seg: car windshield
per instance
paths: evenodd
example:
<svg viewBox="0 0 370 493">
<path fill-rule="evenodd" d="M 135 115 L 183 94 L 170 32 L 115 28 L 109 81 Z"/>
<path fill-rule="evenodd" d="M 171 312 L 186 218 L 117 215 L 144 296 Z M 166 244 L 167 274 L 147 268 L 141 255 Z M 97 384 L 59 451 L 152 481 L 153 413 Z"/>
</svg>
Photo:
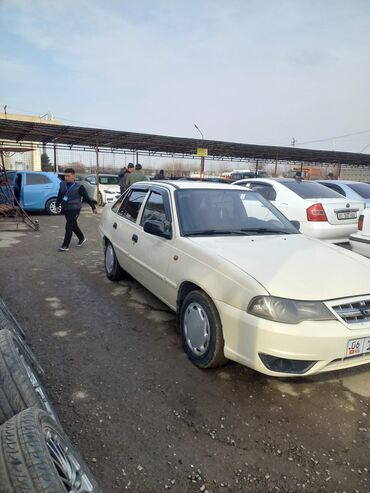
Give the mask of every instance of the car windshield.
<svg viewBox="0 0 370 493">
<path fill-rule="evenodd" d="M 99 176 L 99 183 L 105 185 L 117 185 L 119 184 L 119 180 L 117 176 L 106 176 L 102 175 L 104 176 Z"/>
<path fill-rule="evenodd" d="M 357 193 L 363 198 L 368 199 L 370 198 L 370 185 L 366 183 L 353 183 L 349 184 L 348 182 L 347 186 Z"/>
<path fill-rule="evenodd" d="M 339 198 L 343 199 L 343 196 L 331 189 L 321 184 L 313 182 L 304 181 L 300 182 L 294 181 L 285 181 L 281 183 L 295 193 L 304 199 L 316 199 L 335 198 Z"/>
<path fill-rule="evenodd" d="M 199 235 L 209 236 L 214 235 L 247 235 L 270 234 L 298 234 L 297 230 L 286 217 L 261 196 L 251 191 L 216 189 L 184 189 L 176 191 L 176 197 L 178 213 L 181 230 L 184 236 Z"/>
</svg>

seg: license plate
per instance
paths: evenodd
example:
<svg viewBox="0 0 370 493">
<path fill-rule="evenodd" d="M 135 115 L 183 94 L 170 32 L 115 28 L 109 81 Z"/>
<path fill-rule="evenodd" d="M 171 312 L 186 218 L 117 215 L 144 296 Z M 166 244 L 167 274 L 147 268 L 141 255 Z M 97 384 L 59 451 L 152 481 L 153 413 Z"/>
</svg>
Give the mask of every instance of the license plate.
<svg viewBox="0 0 370 493">
<path fill-rule="evenodd" d="M 357 212 L 353 211 L 346 211 L 344 212 L 338 212 L 337 215 L 338 220 L 350 219 L 354 219 L 357 218 Z"/>
<path fill-rule="evenodd" d="M 351 357 L 367 353 L 370 353 L 370 337 L 366 337 L 366 338 L 355 339 L 348 342 L 347 348 L 347 352 L 346 357 Z"/>
</svg>

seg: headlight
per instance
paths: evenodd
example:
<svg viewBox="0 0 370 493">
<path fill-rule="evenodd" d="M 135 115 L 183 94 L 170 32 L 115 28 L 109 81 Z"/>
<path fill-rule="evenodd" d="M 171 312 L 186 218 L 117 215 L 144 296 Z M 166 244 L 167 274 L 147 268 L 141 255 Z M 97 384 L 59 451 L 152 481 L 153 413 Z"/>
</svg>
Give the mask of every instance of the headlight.
<svg viewBox="0 0 370 493">
<path fill-rule="evenodd" d="M 288 299 L 266 296 L 256 296 L 250 303 L 247 312 L 258 317 L 283 323 L 296 324 L 308 320 L 313 321 L 334 320 L 336 319 L 334 315 L 322 302 L 312 301 L 297 301 Z"/>
</svg>

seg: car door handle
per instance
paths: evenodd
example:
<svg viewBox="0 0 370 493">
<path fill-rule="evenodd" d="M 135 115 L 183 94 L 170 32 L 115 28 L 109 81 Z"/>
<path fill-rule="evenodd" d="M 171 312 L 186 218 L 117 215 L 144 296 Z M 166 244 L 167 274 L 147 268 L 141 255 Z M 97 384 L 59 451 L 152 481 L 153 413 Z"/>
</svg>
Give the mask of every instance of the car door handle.
<svg viewBox="0 0 370 493">
<path fill-rule="evenodd" d="M 116 229 L 117 229 L 117 224 L 115 221 L 113 224 L 113 228 Z"/>
<path fill-rule="evenodd" d="M 136 243 L 138 242 L 138 236 L 135 234 L 133 234 L 132 239 L 133 242 Z"/>
</svg>

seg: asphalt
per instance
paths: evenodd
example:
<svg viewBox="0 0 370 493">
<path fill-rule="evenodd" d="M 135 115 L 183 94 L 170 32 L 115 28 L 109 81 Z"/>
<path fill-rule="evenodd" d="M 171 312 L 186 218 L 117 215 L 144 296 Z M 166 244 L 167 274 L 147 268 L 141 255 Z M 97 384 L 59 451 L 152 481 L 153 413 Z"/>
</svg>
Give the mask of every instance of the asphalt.
<svg viewBox="0 0 370 493">
<path fill-rule="evenodd" d="M 184 492 L 206 491 L 211 492 L 370 492 L 370 367 L 364 367 L 296 380 L 269 378 L 232 362 L 221 369 L 201 370 L 192 365 L 183 352 L 173 313 L 131 278 L 114 284 L 105 278 L 102 251 L 97 232 L 99 218 L 86 209 L 82 212 L 80 223 L 88 239 L 87 245 L 80 249 L 73 245 L 68 253 L 56 252 L 63 235 L 64 217 L 39 216 L 40 232 L 0 232 L 0 293 L 25 329 L 28 340 L 46 372 L 46 384 L 64 428 L 86 459 L 105 493 L 126 491 L 145 492 L 167 491 Z"/>
</svg>

